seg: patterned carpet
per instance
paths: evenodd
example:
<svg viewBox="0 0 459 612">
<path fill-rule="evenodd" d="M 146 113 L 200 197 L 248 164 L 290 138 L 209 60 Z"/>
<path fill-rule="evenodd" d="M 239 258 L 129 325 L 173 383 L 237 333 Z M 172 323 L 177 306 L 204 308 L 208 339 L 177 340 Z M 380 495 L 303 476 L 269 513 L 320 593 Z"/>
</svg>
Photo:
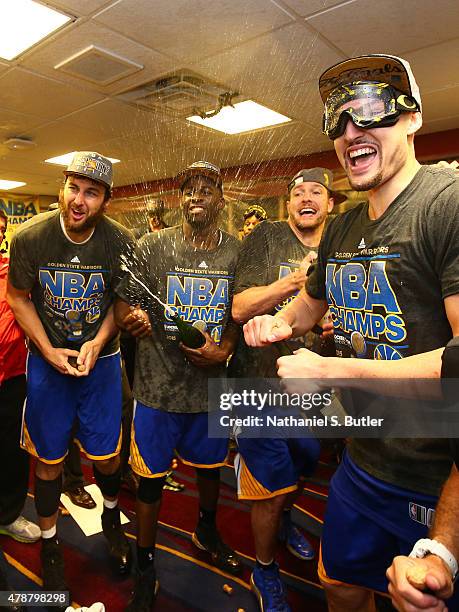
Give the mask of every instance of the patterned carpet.
<svg viewBox="0 0 459 612">
<path fill-rule="evenodd" d="M 222 485 L 218 521 L 223 537 L 243 558 L 244 572 L 238 579 L 227 575 L 212 566 L 207 554 L 196 549 L 190 540 L 197 518 L 197 492 L 193 476 L 193 470 L 180 464 L 174 475 L 187 486 L 182 493 L 165 491 L 161 510 L 156 559 L 160 589 L 155 609 L 161 612 L 235 612 L 242 609 L 246 612 L 256 612 L 258 607 L 249 585 L 251 569 L 254 563 L 254 552 L 250 526 L 250 506 L 236 500 L 234 470 L 229 466 L 222 470 Z M 128 601 L 133 579 L 118 580 L 112 575 L 108 566 L 104 537 L 100 533 L 87 538 L 70 515 L 62 515 L 59 520 L 59 534 L 64 546 L 67 580 L 71 586 L 74 605 L 89 605 L 95 601 L 104 601 L 107 612 L 121 612 Z M 317 580 L 316 561 L 301 562 L 280 546 L 278 558 L 288 593 L 288 599 L 293 611 L 324 612 L 326 608 L 323 592 Z M 329 480 L 336 466 L 331 462 L 322 461 L 313 479 L 308 482 L 307 488 L 293 511 L 294 521 L 306 530 L 317 551 Z M 36 590 L 40 582 L 39 544 L 21 544 L 1 535 L 0 543 L 7 556 L 10 582 L 20 589 Z M 135 500 L 129 492 L 122 491 L 119 503 L 130 521 L 124 528 L 135 546 Z M 24 514 L 32 520 L 35 515 L 33 496 L 29 495 Z M 83 462 L 88 481 L 92 482 L 89 465 Z M 224 584 L 233 587 L 230 595 L 224 589 Z M 39 612 L 42 608 L 34 607 Z"/>
</svg>

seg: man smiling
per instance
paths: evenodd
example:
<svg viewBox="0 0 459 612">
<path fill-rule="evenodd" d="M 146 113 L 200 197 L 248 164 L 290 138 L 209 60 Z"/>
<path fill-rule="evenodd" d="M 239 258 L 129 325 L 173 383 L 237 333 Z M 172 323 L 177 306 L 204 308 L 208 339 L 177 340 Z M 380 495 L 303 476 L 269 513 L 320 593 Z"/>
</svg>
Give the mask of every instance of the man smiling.
<svg viewBox="0 0 459 612">
<path fill-rule="evenodd" d="M 263 221 L 243 242 L 236 272 L 235 293 L 232 312 L 235 320 L 243 324 L 255 315 L 278 311 L 304 287 L 308 267 L 315 259 L 328 214 L 332 211 L 335 199 L 340 199 L 342 195 L 331 191 L 334 176 L 329 169 L 318 167 L 299 170 L 288 184 L 287 221 Z M 241 435 L 238 439 L 239 455 L 235 463 L 238 480 L 238 494 L 240 498 L 252 501 L 251 517 L 257 560 L 251 581 L 261 609 L 266 612 L 286 612 L 290 609 L 285 598 L 278 565 L 274 561 L 278 539 L 284 542 L 291 553 L 305 562 L 314 558 L 313 547 L 291 520 L 291 512 L 294 501 L 303 490 L 304 478 L 312 474 L 316 466 L 321 446 L 316 439 L 247 438 Z M 249 378 L 276 378 L 276 363 L 279 353 L 275 347 L 249 348 L 241 337 L 230 365 L 230 376 Z M 306 345 L 318 351 L 324 346 L 317 335 L 311 333 L 305 342 L 293 341 L 289 345 L 292 351 Z"/>
<path fill-rule="evenodd" d="M 73 427 L 77 423 L 76 437 L 88 457 L 94 460 L 94 475 L 104 498 L 102 526 L 109 545 L 111 560 L 119 574 L 127 574 L 130 564 L 130 548 L 121 527 L 117 496 L 120 486 L 119 456 L 121 428 L 121 372 L 118 336 L 113 314 L 113 287 L 120 275 L 119 260 L 123 252 L 128 258 L 133 240 L 127 229 L 104 215 L 110 200 L 112 183 L 112 163 L 96 152 L 78 152 L 64 173 L 66 177 L 60 200 L 60 210 L 45 213 L 22 225 L 15 234 L 11 245 L 12 261 L 9 277 L 8 300 L 17 320 L 28 337 L 30 350 L 27 368 L 27 398 L 23 421 L 22 446 L 36 458 L 35 500 L 42 537 L 42 568 L 44 589 L 54 591 L 67 590 L 61 549 L 57 537 L 56 525 L 62 482 L 62 468 Z"/>
<path fill-rule="evenodd" d="M 343 214 L 331 223 L 321 243 L 317 265 L 300 297 L 274 317 L 255 317 L 244 328 L 247 343 L 257 346 L 304 333 L 330 308 L 333 317 L 339 357 L 325 359 L 304 349 L 278 360 L 280 378 L 388 379 L 439 378 L 443 348 L 459 330 L 459 183 L 452 170 L 420 165 L 415 157 L 414 136 L 422 124 L 421 97 L 408 61 L 389 55 L 368 55 L 343 61 L 323 72 L 318 85 L 325 106 L 323 130 L 334 142 L 335 151 L 353 189 L 368 191 L 369 201 Z M 322 562 L 318 567 L 331 612 L 375 610 L 372 590 L 386 590 L 385 566 L 399 553 L 407 554 L 416 540 L 425 536 L 441 485 L 450 471 L 447 441 L 427 439 L 372 439 L 352 439 L 331 484 L 322 539 Z M 353 393 L 355 400 L 362 402 L 360 394 Z M 436 321 L 434 328 L 426 322 Z"/>
<path fill-rule="evenodd" d="M 136 259 L 130 265 L 131 270 L 149 291 L 160 298 L 163 303 L 156 303 L 131 274 L 126 276 L 116 291 L 120 299 L 115 303 L 115 315 L 119 326 L 138 337 L 133 395 L 136 401 L 131 446 L 131 464 L 134 472 L 140 476 L 137 498 L 137 574 L 133 597 L 127 608 L 128 612 L 145 612 L 153 606 L 158 588 L 155 566 L 155 542 L 164 481 L 175 452 L 184 463 L 195 467 L 199 497 L 199 515 L 192 541 L 199 549 L 207 551 L 215 565 L 232 574 L 241 571 L 239 557 L 221 540 L 216 521 L 220 482 L 220 467 L 224 465 L 228 451 L 228 440 L 208 437 L 207 392 L 209 379 L 222 377 L 240 331 L 230 319 L 233 280 L 239 245 L 236 239 L 220 229 L 220 214 L 225 205 L 220 169 L 207 161 L 196 161 L 178 175 L 183 217 L 181 225 L 145 235 L 138 245 Z M 203 347 L 192 349 L 181 343 L 179 331 L 170 316 L 171 310 L 190 324 L 204 322 L 207 327 Z M 142 310 L 129 307 L 140 302 Z"/>
</svg>

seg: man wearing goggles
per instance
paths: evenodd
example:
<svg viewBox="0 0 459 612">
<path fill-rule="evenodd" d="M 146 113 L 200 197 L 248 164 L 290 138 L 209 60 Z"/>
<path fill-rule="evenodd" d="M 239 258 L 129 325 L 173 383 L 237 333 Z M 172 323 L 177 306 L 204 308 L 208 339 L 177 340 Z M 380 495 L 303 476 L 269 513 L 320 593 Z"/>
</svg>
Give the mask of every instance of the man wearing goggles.
<svg viewBox="0 0 459 612">
<path fill-rule="evenodd" d="M 372 81 L 358 81 L 348 84 L 340 85 L 332 91 L 326 100 L 323 121 L 323 132 L 332 140 L 342 136 L 345 130 L 349 118 L 358 127 L 365 129 L 393 126 L 398 120 L 402 111 L 420 111 L 418 103 L 412 98 L 392 87 L 387 83 Z"/>
<path fill-rule="evenodd" d="M 326 70 L 319 79 L 319 89 L 325 107 L 324 130 L 333 141 L 337 155 L 354 190 L 367 192 L 368 201 L 336 217 L 327 228 L 321 242 L 317 261 L 304 289 L 289 305 L 274 316 L 256 316 L 244 325 L 245 342 L 250 346 L 265 346 L 273 342 L 303 335 L 330 309 L 333 320 L 337 357 L 325 358 L 303 348 L 278 360 L 278 374 L 286 388 L 300 378 L 322 380 L 323 389 L 332 379 L 349 380 L 354 403 L 365 411 L 369 404 L 359 394 L 370 378 L 381 380 L 381 388 L 390 388 L 390 379 L 439 379 L 443 349 L 459 331 L 459 181 L 453 170 L 420 165 L 415 156 L 414 136 L 422 124 L 422 108 L 419 90 L 408 62 L 390 55 L 369 55 L 346 60 Z M 385 431 L 375 438 L 351 437 L 342 461 L 331 482 L 322 536 L 319 575 L 327 596 L 329 612 L 375 612 L 374 591 L 387 591 L 386 569 L 395 555 L 408 555 L 417 539 L 426 537 L 441 486 L 450 472 L 448 440 L 432 439 L 432 432 L 424 423 L 426 440 L 386 437 Z M 423 609 L 443 609 L 439 597 L 423 594 L 420 586 L 417 595 Z M 372 396 L 383 407 L 393 406 L 395 398 Z M 431 546 L 429 558 L 441 568 L 442 558 Z M 459 609 L 456 601 L 446 603 L 451 610 Z M 418 397 L 411 404 L 415 410 L 421 401 Z M 437 321 L 430 329 L 429 320 Z"/>
</svg>

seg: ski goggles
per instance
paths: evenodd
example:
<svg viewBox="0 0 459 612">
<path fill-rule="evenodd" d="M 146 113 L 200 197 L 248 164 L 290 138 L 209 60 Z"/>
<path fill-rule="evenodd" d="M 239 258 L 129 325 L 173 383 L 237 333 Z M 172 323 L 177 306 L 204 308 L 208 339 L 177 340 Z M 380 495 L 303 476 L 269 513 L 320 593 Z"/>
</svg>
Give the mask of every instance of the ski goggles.
<svg viewBox="0 0 459 612">
<path fill-rule="evenodd" d="M 367 81 L 363 81 L 337 86 L 326 99 L 323 120 L 323 133 L 333 141 L 344 133 L 349 118 L 358 127 L 365 129 L 390 126 L 396 123 L 402 111 L 409 111 L 414 112 L 420 110 L 417 103 L 410 97 L 400 92 L 386 83 Z"/>
</svg>

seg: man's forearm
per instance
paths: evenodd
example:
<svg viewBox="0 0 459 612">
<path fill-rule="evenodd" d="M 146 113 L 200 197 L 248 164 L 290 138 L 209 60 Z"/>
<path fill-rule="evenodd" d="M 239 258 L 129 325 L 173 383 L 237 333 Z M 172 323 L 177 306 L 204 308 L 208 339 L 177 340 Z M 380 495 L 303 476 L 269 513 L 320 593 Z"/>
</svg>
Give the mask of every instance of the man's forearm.
<svg viewBox="0 0 459 612">
<path fill-rule="evenodd" d="M 124 322 L 125 317 L 129 314 L 130 310 L 130 305 L 126 302 L 119 298 L 116 298 L 114 304 L 113 311 L 114 309 L 114 317 L 115 323 L 119 329 L 124 330 L 126 329 L 126 325 Z"/>
<path fill-rule="evenodd" d="M 269 285 L 253 287 L 247 289 L 233 296 L 232 315 L 234 320 L 242 325 L 255 316 L 269 313 L 279 304 L 292 295 L 298 290 L 298 286 L 289 277 L 285 277 L 276 281 Z"/>
<path fill-rule="evenodd" d="M 326 359 L 330 370 L 334 372 L 333 377 L 343 379 L 347 378 L 352 379 L 440 379 L 441 363 L 441 358 L 444 348 L 440 348 L 433 351 L 410 356 L 399 360 L 382 360 L 341 358 L 335 357 Z"/>
<path fill-rule="evenodd" d="M 52 347 L 47 335 L 33 303 L 31 301 L 28 296 L 19 295 L 15 295 L 8 290 L 7 299 L 17 321 L 27 337 L 29 338 L 44 356 Z"/>
<path fill-rule="evenodd" d="M 226 354 L 228 358 L 234 351 L 241 332 L 240 328 L 234 321 L 230 321 L 225 328 L 219 346 Z"/>
<path fill-rule="evenodd" d="M 444 486 L 439 502 L 436 508 L 435 515 L 434 524 L 430 532 L 430 537 L 435 539 L 440 542 L 455 556 L 457 561 L 459 557 L 459 472 L 454 464 L 451 473 L 447 481 Z"/>
<path fill-rule="evenodd" d="M 309 296 L 303 288 L 294 300 L 293 300 L 275 316 L 284 320 L 292 328 L 293 332 L 292 336 L 297 337 L 302 335 L 313 328 L 315 324 L 319 322 L 327 311 L 328 307 L 327 302 L 313 299 Z"/>
</svg>

